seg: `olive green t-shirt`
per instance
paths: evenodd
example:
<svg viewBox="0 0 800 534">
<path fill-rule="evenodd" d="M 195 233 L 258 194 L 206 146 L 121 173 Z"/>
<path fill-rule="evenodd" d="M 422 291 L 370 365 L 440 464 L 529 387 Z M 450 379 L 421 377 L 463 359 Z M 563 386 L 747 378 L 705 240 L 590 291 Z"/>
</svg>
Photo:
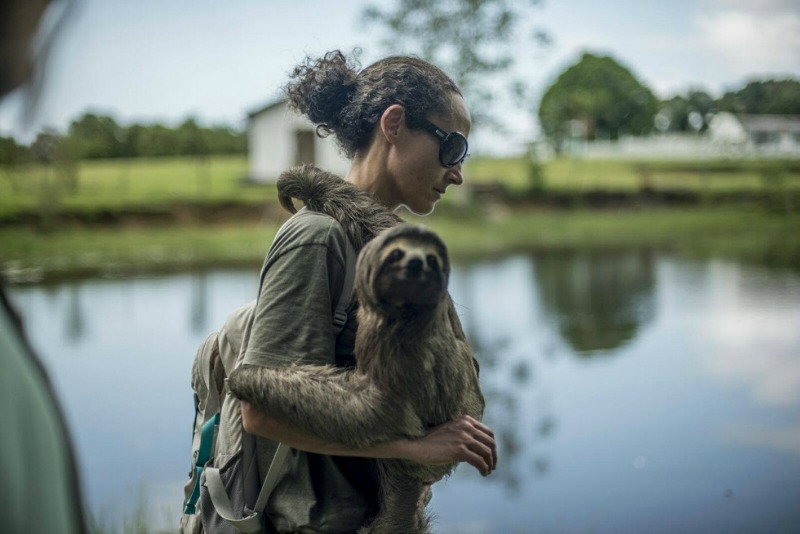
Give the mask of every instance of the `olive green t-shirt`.
<svg viewBox="0 0 800 534">
<path fill-rule="evenodd" d="M 340 297 L 345 275 L 345 253 L 347 244 L 343 228 L 329 216 L 303 209 L 284 224 L 268 252 L 262 272 L 263 276 L 253 323 L 244 359 L 244 364 L 272 367 L 294 363 L 315 364 L 335 364 L 336 342 L 332 329 L 333 310 Z"/>
<path fill-rule="evenodd" d="M 355 302 L 351 303 L 345 328 L 337 339 L 333 334 L 333 314 L 344 284 L 347 240 L 341 225 L 329 216 L 302 209 L 282 227 L 268 253 L 264 264 L 258 302 L 243 361 L 245 365 L 276 367 L 293 363 L 351 365 L 355 330 Z M 373 462 L 365 459 L 325 456 L 292 450 L 283 468 L 284 472 L 268 502 L 267 512 L 274 525 L 281 531 L 320 532 L 353 532 L 378 510 L 378 484 Z M 258 462 L 261 479 L 265 478 L 277 444 L 265 439 L 258 439 Z"/>
</svg>

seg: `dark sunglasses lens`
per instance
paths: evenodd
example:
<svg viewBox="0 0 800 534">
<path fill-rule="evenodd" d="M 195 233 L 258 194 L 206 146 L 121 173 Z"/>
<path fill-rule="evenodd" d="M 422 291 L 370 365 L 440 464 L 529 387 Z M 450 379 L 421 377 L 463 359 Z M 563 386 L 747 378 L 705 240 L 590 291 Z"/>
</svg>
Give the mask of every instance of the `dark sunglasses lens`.
<svg viewBox="0 0 800 534">
<path fill-rule="evenodd" d="M 465 157 L 467 153 L 468 147 L 467 141 L 465 137 L 459 133 L 455 132 L 449 135 L 442 143 L 440 149 L 440 160 L 443 165 L 447 167 L 453 166 L 461 162 Z"/>
</svg>

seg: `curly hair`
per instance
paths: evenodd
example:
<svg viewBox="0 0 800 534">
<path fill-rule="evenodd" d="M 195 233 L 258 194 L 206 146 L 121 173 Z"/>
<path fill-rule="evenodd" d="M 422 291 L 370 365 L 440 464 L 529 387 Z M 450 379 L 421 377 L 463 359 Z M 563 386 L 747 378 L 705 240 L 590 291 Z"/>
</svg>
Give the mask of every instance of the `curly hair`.
<svg viewBox="0 0 800 534">
<path fill-rule="evenodd" d="M 334 50 L 317 59 L 307 57 L 304 62 L 295 68 L 285 89 L 291 108 L 307 116 L 317 127 L 317 134 L 323 137 L 333 133 L 346 156 L 352 159 L 356 153 L 368 147 L 375 127 L 387 107 L 398 103 L 405 108 L 407 126 L 411 128 L 419 127 L 421 120 L 431 113 L 449 113 L 451 104 L 451 94 L 462 94 L 454 81 L 439 68 L 421 59 L 410 56 L 392 56 L 384 58 L 361 70 L 357 63 L 349 61 L 341 51 Z"/>
</svg>

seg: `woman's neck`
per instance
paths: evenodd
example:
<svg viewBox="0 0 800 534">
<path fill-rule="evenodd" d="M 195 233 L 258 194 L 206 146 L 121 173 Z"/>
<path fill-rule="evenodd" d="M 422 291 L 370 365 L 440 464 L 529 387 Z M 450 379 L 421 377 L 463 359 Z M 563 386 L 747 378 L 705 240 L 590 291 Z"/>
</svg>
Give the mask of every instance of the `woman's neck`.
<svg viewBox="0 0 800 534">
<path fill-rule="evenodd" d="M 363 155 L 359 154 L 355 156 L 345 179 L 360 189 L 366 192 L 386 207 L 392 210 L 396 209 L 400 204 L 397 190 L 386 171 L 385 158 L 381 157 L 373 149 Z"/>
</svg>

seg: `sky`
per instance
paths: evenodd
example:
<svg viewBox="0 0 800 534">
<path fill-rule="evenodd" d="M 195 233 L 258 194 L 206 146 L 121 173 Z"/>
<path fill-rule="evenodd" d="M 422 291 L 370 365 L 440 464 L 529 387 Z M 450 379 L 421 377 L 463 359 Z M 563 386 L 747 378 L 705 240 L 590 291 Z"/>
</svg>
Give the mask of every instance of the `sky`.
<svg viewBox="0 0 800 534">
<path fill-rule="evenodd" d="M 365 65 L 380 57 L 380 31 L 365 26 L 359 16 L 368 2 L 384 7 L 392 5 L 393 0 L 115 0 L 75 0 L 60 30 L 46 64 L 47 77 L 32 121 L 22 128 L 19 118 L 22 98 L 18 93 L 0 104 L 0 134 L 30 139 L 45 125 L 64 132 L 71 120 L 88 110 L 109 114 L 122 124 L 153 122 L 176 124 L 193 115 L 201 123 L 243 127 L 248 112 L 277 99 L 292 67 L 307 55 L 318 56 L 331 49 L 362 49 L 361 61 Z M 526 9 L 525 24 L 546 30 L 553 42 L 550 46 L 540 49 L 524 41 L 518 48 L 514 75 L 526 81 L 535 103 L 550 83 L 586 51 L 614 56 L 660 97 L 668 97 L 691 88 L 701 88 L 716 96 L 729 89 L 739 89 L 749 79 L 800 77 L 800 0 L 545 0 L 537 7 Z M 514 153 L 538 132 L 534 106 L 520 108 L 518 104 L 502 98 L 495 109 L 505 133 L 477 129 L 470 138 L 474 153 Z"/>
</svg>

